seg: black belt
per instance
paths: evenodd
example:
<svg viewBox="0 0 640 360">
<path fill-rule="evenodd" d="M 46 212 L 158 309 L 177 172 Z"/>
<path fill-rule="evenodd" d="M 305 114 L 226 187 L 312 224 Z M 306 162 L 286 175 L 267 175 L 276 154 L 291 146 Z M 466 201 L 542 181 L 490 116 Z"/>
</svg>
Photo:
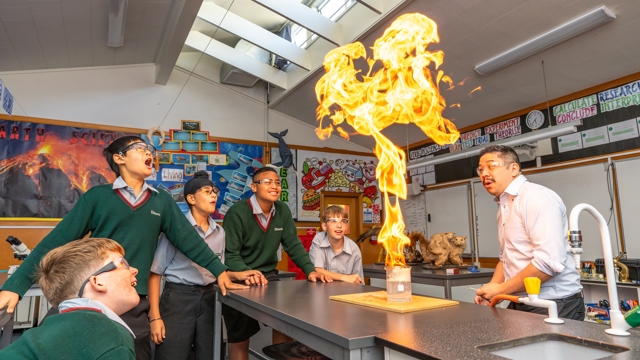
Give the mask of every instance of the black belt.
<svg viewBox="0 0 640 360">
<path fill-rule="evenodd" d="M 192 291 L 213 290 L 213 287 L 214 283 L 207 285 L 201 286 L 203 285 L 189 285 L 177 283 L 174 283 L 167 281 L 165 283 L 165 288 L 177 290 Z"/>
<path fill-rule="evenodd" d="M 555 299 L 552 301 L 564 301 L 576 299 L 582 298 L 584 297 L 582 292 L 579 292 L 577 293 L 561 299 Z"/>
</svg>

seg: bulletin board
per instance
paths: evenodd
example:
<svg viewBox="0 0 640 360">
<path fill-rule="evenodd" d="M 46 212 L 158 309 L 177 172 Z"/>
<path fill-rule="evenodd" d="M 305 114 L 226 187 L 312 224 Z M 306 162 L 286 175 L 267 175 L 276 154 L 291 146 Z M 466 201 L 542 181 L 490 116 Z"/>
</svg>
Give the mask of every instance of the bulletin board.
<svg viewBox="0 0 640 360">
<path fill-rule="evenodd" d="M 253 193 L 250 187 L 254 170 L 263 166 L 263 146 L 215 140 L 209 137 L 207 132 L 199 130 L 189 131 L 182 130 L 178 133 L 184 140 L 176 140 L 177 131 L 172 131 L 172 140 L 161 145 L 163 150 L 158 154 L 163 158 L 158 170 L 145 180 L 159 190 L 169 192 L 185 215 L 190 210 L 183 196 L 184 184 L 191 179 L 196 171 L 206 170 L 214 184 L 220 190 L 215 212 L 210 216 L 214 219 L 222 219 L 230 207 L 237 202 L 250 197 Z M 204 135 L 201 140 L 193 140 L 194 131 L 198 134 L 206 133 L 206 141 Z M 202 151 L 204 145 L 213 144 L 210 150 Z M 194 147 L 193 150 L 184 150 L 185 145 Z M 187 136 L 187 132 L 192 132 L 191 137 Z M 147 141 L 146 135 L 142 137 Z"/>
<path fill-rule="evenodd" d="M 469 210 L 472 206 L 469 202 L 469 184 L 455 186 L 425 191 L 426 214 L 428 214 L 427 221 L 427 237 L 429 238 L 435 234 L 447 232 L 453 232 L 458 236 L 467 236 L 467 246 L 463 253 L 470 253 L 473 240 L 471 236 L 471 227 Z"/>
<path fill-rule="evenodd" d="M 426 235 L 427 233 L 427 215 L 425 203 L 425 193 L 423 192 L 417 195 L 408 195 L 406 200 L 400 200 L 400 206 L 405 223 L 405 230 L 410 231 L 419 231 Z"/>
</svg>

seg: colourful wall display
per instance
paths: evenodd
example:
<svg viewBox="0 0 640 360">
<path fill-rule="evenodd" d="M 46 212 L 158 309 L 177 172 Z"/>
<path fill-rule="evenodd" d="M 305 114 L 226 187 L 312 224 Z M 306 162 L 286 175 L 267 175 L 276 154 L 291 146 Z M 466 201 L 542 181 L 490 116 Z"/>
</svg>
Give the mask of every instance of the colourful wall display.
<svg viewBox="0 0 640 360">
<path fill-rule="evenodd" d="M 365 223 L 381 223 L 381 198 L 375 173 L 377 159 L 372 157 L 297 150 L 297 168 L 300 173 L 298 179 L 298 221 L 319 221 L 320 213 L 320 191 L 332 191 L 359 192 L 363 193 L 364 219 Z"/>
<path fill-rule="evenodd" d="M 181 130 L 197 134 L 197 138 L 203 140 L 195 142 L 202 144 L 216 144 L 217 153 L 209 152 L 166 151 L 160 152 L 159 170 L 147 178 L 147 182 L 159 189 L 169 192 L 177 203 L 184 213 L 190 211 L 183 195 L 184 184 L 191 179 L 196 170 L 206 170 L 214 183 L 220 190 L 216 207 L 216 211 L 211 217 L 215 219 L 223 219 L 229 207 L 238 201 L 249 198 L 252 194 L 250 187 L 252 174 L 258 168 L 262 167 L 263 150 L 262 146 L 226 142 L 208 141 L 199 135 L 204 132 L 200 131 L 199 123 L 188 121 L 187 125 L 195 130 Z M 169 158 L 172 163 L 166 163 Z"/>
<path fill-rule="evenodd" d="M 0 217 L 19 217 L 62 218 L 68 213 L 80 196 L 95 185 L 110 183 L 117 178 L 108 166 L 102 154 L 103 149 L 120 136 L 133 134 L 80 128 L 3 120 L 0 120 L 0 185 Z"/>
</svg>

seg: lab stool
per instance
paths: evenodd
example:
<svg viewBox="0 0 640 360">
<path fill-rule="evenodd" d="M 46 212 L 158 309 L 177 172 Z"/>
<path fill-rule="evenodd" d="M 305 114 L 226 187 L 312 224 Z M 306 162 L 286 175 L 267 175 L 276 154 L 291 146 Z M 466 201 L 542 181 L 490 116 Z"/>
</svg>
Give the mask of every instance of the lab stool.
<svg viewBox="0 0 640 360">
<path fill-rule="evenodd" d="M 267 346 L 262 349 L 262 352 L 269 357 L 275 360 L 331 360 L 331 359 L 303 344 L 294 340 L 295 341 L 288 342 Z"/>
</svg>

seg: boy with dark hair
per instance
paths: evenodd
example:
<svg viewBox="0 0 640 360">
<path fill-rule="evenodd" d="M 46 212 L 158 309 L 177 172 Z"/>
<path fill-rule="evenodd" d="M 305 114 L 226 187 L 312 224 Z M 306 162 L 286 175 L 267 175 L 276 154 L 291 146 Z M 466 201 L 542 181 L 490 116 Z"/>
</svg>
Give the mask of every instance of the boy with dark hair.
<svg viewBox="0 0 640 360">
<path fill-rule="evenodd" d="M 140 297 L 140 304 L 121 317 L 136 334 L 136 356 L 140 359 L 150 359 L 151 350 L 149 336 L 147 286 L 149 272 L 160 233 L 165 233 L 174 246 L 197 264 L 205 268 L 217 277 L 222 293 L 226 295 L 226 289 L 243 289 L 247 286 L 232 283 L 226 273 L 227 268 L 201 239 L 172 198 L 167 192 L 156 190 L 144 181 L 151 174 L 155 149 L 137 136 L 125 136 L 114 141 L 102 152 L 113 171 L 119 175 L 112 185 L 101 185 L 93 187 L 80 198 L 71 210 L 51 232 L 41 241 L 18 269 L 5 283 L 0 292 L 0 308 L 8 307 L 7 312 L 12 313 L 20 298 L 33 283 L 36 265 L 44 255 L 55 248 L 91 233 L 93 237 L 113 238 L 124 247 L 131 264 L 141 270 L 136 289 Z"/>
<path fill-rule="evenodd" d="M 215 277 L 181 253 L 162 235 L 159 241 L 149 277 L 149 288 L 151 339 L 156 344 L 155 359 L 177 360 L 181 359 L 188 360 L 192 354 L 197 359 L 213 359 L 213 342 L 215 295 L 213 288 Z M 215 211 L 218 194 L 218 190 L 210 179 L 207 171 L 197 171 L 191 180 L 187 181 L 183 189 L 185 200 L 191 210 L 185 216 L 213 252 L 224 262 L 225 232 L 210 216 Z M 226 272 L 232 280 L 249 282 L 246 278 L 256 276 L 262 285 L 267 282 L 260 271 L 249 270 L 241 272 Z M 165 275 L 165 286 L 160 299 L 161 275 Z"/>
<path fill-rule="evenodd" d="M 254 194 L 250 199 L 237 202 L 225 214 L 223 225 L 226 235 L 225 263 L 232 271 L 260 270 L 268 281 L 278 281 L 276 266 L 278 261 L 277 253 L 280 243 L 297 266 L 305 272 L 308 280 L 314 282 L 318 279 L 324 282 L 332 280 L 317 272 L 297 235 L 297 229 L 287 204 L 278 200 L 281 192 L 281 181 L 275 169 L 266 166 L 257 170 L 253 175 L 251 187 Z M 251 337 L 260 330 L 258 322 L 239 311 L 223 305 L 222 309 L 227 330 L 227 337 L 231 346 L 229 359 L 248 359 L 249 343 Z M 273 344 L 290 341 L 285 335 L 273 330 Z"/>
<path fill-rule="evenodd" d="M 115 241 L 102 238 L 89 238 L 70 242 L 51 251 L 42 258 L 36 275 L 42 291 L 50 303 L 60 310 L 60 314 L 49 316 L 41 326 L 28 330 L 15 342 L 0 352 L 0 359 L 38 359 L 91 360 L 95 359 L 108 360 L 135 359 L 133 333 L 119 316 L 137 305 L 140 299 L 135 290 L 137 269 L 129 266 L 124 257 L 124 249 Z"/>
<path fill-rule="evenodd" d="M 349 223 L 348 212 L 342 207 L 337 205 L 333 205 L 326 208 L 322 217 L 321 226 L 324 231 L 319 233 L 314 237 L 309 252 L 310 258 L 314 265 L 317 272 L 326 275 L 336 281 L 350 282 L 363 284 L 363 278 L 362 256 L 360 250 L 356 243 L 343 234 L 348 230 Z"/>
</svg>

